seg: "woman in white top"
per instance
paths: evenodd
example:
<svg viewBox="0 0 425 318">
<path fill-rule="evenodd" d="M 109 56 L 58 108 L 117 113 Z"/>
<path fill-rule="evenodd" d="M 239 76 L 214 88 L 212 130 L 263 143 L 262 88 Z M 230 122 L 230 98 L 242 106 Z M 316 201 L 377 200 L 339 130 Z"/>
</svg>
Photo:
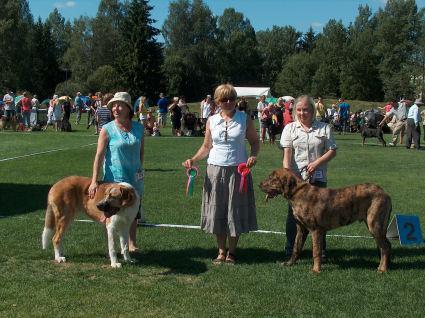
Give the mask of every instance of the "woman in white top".
<svg viewBox="0 0 425 318">
<path fill-rule="evenodd" d="M 238 192 L 242 176 L 238 173 L 238 165 L 245 162 L 248 168 L 255 165 L 259 149 L 258 137 L 252 121 L 246 114 L 236 109 L 236 102 L 237 92 L 231 84 L 221 84 L 215 91 L 214 98 L 221 109 L 220 113 L 210 116 L 207 122 L 204 142 L 197 152 L 191 159 L 187 159 L 183 164 L 186 168 L 191 168 L 194 163 L 208 156 L 207 169 L 204 182 L 202 206 L 201 227 L 205 232 L 217 235 L 218 257 L 212 262 L 219 264 L 224 262 L 232 264 L 235 262 L 235 251 L 240 234 L 257 230 L 255 200 L 251 173 L 246 177 L 247 191 Z M 246 138 L 250 144 L 251 152 L 248 158 L 246 151 Z"/>
<path fill-rule="evenodd" d="M 336 156 L 336 151 L 337 147 L 334 140 L 330 126 L 326 123 L 315 120 L 316 108 L 313 100 L 310 96 L 304 95 L 298 98 L 295 103 L 295 113 L 296 121 L 285 126 L 281 136 L 280 143 L 284 151 L 283 167 L 292 170 L 305 180 L 307 180 L 313 185 L 320 187 L 327 187 L 327 163 Z M 286 241 L 285 252 L 286 256 L 291 256 L 296 234 L 296 223 L 293 214 L 292 207 L 289 205 L 286 223 Z M 326 241 L 322 241 L 322 257 L 325 258 Z"/>
</svg>

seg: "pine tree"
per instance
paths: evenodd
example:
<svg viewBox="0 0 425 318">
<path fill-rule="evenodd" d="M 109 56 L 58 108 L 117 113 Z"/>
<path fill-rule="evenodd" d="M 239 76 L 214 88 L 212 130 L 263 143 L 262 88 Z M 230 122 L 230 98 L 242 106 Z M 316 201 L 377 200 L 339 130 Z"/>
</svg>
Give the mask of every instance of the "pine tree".
<svg viewBox="0 0 425 318">
<path fill-rule="evenodd" d="M 150 18 L 152 9 L 147 0 L 133 0 L 126 5 L 124 18 L 121 29 L 122 39 L 118 57 L 119 61 L 118 71 L 122 74 L 125 85 L 133 96 L 145 95 L 151 98 L 155 97 L 159 93 L 160 87 L 162 55 L 161 45 L 157 41 L 155 37 L 159 34 L 159 30 L 153 27 L 154 20 Z"/>
</svg>

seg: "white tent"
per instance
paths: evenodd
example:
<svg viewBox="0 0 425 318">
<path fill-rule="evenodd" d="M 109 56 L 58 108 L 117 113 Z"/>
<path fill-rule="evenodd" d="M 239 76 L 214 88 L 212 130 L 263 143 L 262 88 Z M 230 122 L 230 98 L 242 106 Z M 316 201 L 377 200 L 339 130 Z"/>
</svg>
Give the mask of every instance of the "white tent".
<svg viewBox="0 0 425 318">
<path fill-rule="evenodd" d="M 241 96 L 250 97 L 256 97 L 264 95 L 267 97 L 271 96 L 270 93 L 270 87 L 235 87 L 236 92 L 239 97 Z"/>
</svg>

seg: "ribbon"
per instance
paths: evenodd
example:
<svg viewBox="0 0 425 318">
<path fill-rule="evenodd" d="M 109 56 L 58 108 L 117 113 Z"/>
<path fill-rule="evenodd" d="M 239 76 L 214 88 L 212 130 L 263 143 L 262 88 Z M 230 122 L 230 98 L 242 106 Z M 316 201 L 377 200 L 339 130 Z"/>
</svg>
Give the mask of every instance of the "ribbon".
<svg viewBox="0 0 425 318">
<path fill-rule="evenodd" d="M 239 192 L 242 193 L 246 193 L 247 191 L 247 185 L 246 176 L 250 173 L 250 169 L 251 168 L 247 167 L 246 163 L 240 163 L 238 166 L 238 172 L 241 176 L 241 179 L 239 188 Z"/>
<path fill-rule="evenodd" d="M 186 195 L 193 196 L 193 191 L 195 179 L 198 176 L 199 172 L 198 168 L 195 166 L 193 166 L 185 171 L 188 177 L 187 185 L 186 190 Z"/>
</svg>

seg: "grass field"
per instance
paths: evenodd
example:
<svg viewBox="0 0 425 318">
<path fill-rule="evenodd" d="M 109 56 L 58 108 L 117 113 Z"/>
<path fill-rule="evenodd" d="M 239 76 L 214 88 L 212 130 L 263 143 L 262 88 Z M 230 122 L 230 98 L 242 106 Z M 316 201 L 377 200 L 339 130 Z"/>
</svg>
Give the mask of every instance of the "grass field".
<svg viewBox="0 0 425 318">
<path fill-rule="evenodd" d="M 216 254 L 214 237 L 195 229 L 157 228 L 138 227 L 138 242 L 143 251 L 133 255 L 137 262 L 117 270 L 109 268 L 102 227 L 95 223 L 75 222 L 65 237 L 64 247 L 68 262 L 64 264 L 54 264 L 52 249 L 41 251 L 41 236 L 47 192 L 52 184 L 62 177 L 73 175 L 90 176 L 97 138 L 81 124 L 71 133 L 40 132 L 36 133 L 0 132 L 0 317 L 48 316 L 82 316 L 89 317 L 110 316 L 159 317 L 305 317 L 424 317 L 425 299 L 422 294 L 425 281 L 425 247 L 402 247 L 397 241 L 393 241 L 392 263 L 387 274 L 377 274 L 378 258 L 375 243 L 369 236 L 365 225 L 359 223 L 333 231 L 327 234 L 368 236 L 364 238 L 328 236 L 328 260 L 319 276 L 311 273 L 311 242 L 308 238 L 301 260 L 295 267 L 283 267 L 278 264 L 283 258 L 284 235 L 252 233 L 242 236 L 237 254 L 238 261 L 235 266 L 213 266 L 211 260 Z M 363 182 L 377 182 L 392 196 L 393 213 L 417 214 L 424 225 L 424 161 L 425 152 L 408 150 L 404 147 L 382 148 L 375 139 L 368 139 L 365 147 L 361 146 L 359 134 L 335 136 L 339 147 L 337 156 L 329 165 L 329 187 L 337 187 Z M 184 196 L 186 177 L 180 164 L 200 146 L 202 138 L 172 138 L 167 128 L 161 138 L 146 138 L 145 158 L 146 178 L 144 204 L 147 221 L 153 223 L 199 225 L 202 177 L 197 180 L 193 198 Z M 258 224 L 261 230 L 283 231 L 288 204 L 280 197 L 265 204 L 262 193 L 257 189 L 256 194 Z M 262 146 L 257 165 L 253 170 L 254 183 L 258 184 L 271 170 L 281 166 L 281 152 L 277 146 Z M 200 164 L 201 174 L 205 173 L 205 164 Z"/>
</svg>

